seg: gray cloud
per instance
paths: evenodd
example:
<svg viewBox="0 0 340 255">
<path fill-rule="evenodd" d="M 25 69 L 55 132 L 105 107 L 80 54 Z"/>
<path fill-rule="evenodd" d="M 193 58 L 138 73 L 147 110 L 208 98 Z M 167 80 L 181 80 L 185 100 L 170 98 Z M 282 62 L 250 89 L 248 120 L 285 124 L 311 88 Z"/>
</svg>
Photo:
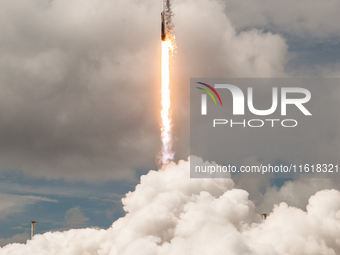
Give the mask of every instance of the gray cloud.
<svg viewBox="0 0 340 255">
<path fill-rule="evenodd" d="M 338 69 L 340 54 L 339 20 L 340 14 L 339 2 L 335 0 L 327 1 L 294 1 L 290 0 L 286 1 L 275 0 L 271 1 L 262 0 L 258 1 L 249 1 L 245 2 L 232 0 L 223 0 L 225 7 L 225 12 L 238 32 L 255 28 L 280 34 L 286 39 L 289 46 L 289 51 L 287 57 L 288 61 L 285 68 L 286 72 L 291 76 L 312 77 L 325 77 L 334 76 L 332 69 Z"/>
<path fill-rule="evenodd" d="M 90 181 L 129 178 L 134 178 L 133 168 L 153 165 L 155 155 L 158 150 L 158 87 L 159 69 L 158 60 L 159 56 L 157 32 L 153 36 L 151 28 L 157 31 L 158 12 L 149 12 L 155 8 L 136 2 L 97 3 L 80 1 L 53 1 L 47 6 L 38 1 L 22 4 L 17 1 L 3 1 L 2 18 L 7 26 L 0 27 L 3 34 L 0 51 L 1 56 L 0 67 L 0 141 L 1 169 L 20 169 L 26 173 L 50 178 L 83 179 Z M 141 18 L 145 24 L 140 26 Z"/>
<path fill-rule="evenodd" d="M 70 209 L 65 212 L 65 226 L 69 228 L 76 228 L 83 227 L 86 225 L 87 225 L 89 218 L 85 216 L 83 212 L 80 210 L 79 205 L 78 207 L 74 207 Z"/>
<path fill-rule="evenodd" d="M 133 179 L 135 168 L 155 168 L 155 156 L 160 149 L 159 132 L 159 89 L 160 71 L 159 6 L 149 1 L 116 1 L 112 2 L 72 1 L 59 0 L 50 2 L 36 1 L 24 3 L 3 0 L 0 51 L 0 169 L 18 169 L 29 175 L 50 178 L 79 179 L 89 181 L 101 181 L 111 179 Z M 182 158 L 189 155 L 186 147 L 188 106 L 182 98 L 188 96 L 189 78 L 195 76 L 217 75 L 240 76 L 282 76 L 287 48 L 284 39 L 278 35 L 254 30 L 237 34 L 225 14 L 223 5 L 214 1 L 200 0 L 199 4 L 189 1 L 178 1 L 173 3 L 175 15 L 174 20 L 178 46 L 177 53 L 171 60 L 175 143 L 178 157 Z"/>
<path fill-rule="evenodd" d="M 39 202 L 58 202 L 57 200 L 39 196 L 26 196 L 10 194 L 0 194 L 0 219 L 4 219 L 10 215 L 23 212 L 25 210 L 26 206 L 35 204 Z"/>
<path fill-rule="evenodd" d="M 297 40 L 304 39 L 312 39 L 312 42 L 306 40 L 306 44 L 317 41 L 322 42 L 332 39 L 338 42 L 340 29 L 338 25 L 340 20 L 339 16 L 340 4 L 338 1 L 334 0 L 324 2 L 316 1 L 296 1 L 292 0 L 284 1 L 277 0 L 271 1 L 265 1 L 267 0 L 242 2 L 235 0 L 222 0 L 225 4 L 225 11 L 235 27 L 239 30 L 243 30 L 252 27 L 256 27 L 293 37 Z"/>
</svg>

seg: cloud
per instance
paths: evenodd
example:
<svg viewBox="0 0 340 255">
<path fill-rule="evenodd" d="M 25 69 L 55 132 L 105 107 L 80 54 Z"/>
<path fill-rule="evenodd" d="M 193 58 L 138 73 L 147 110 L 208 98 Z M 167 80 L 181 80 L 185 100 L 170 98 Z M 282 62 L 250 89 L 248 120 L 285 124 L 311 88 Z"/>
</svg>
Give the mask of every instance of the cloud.
<svg viewBox="0 0 340 255">
<path fill-rule="evenodd" d="M 0 118 L 0 170 L 19 169 L 28 175 L 50 179 L 80 180 L 88 182 L 97 182 L 136 178 L 133 169 L 153 167 L 155 156 L 159 150 L 159 40 L 160 6 L 152 1 L 114 1 L 64 0 L 23 2 L 18 0 L 2 0 L 0 15 Z M 50 233 L 38 235 L 26 245 L 8 245 L 0 254 L 14 253 L 71 254 L 83 251 L 102 254 L 157 253 L 189 254 L 193 248 L 197 255 L 209 246 L 212 252 L 282 254 L 291 246 L 290 254 L 311 253 L 310 246 L 318 254 L 340 253 L 336 237 L 338 227 L 336 217 L 338 208 L 330 206 L 329 196 L 337 201 L 337 191 L 318 191 L 329 187 L 338 188 L 334 182 L 302 181 L 288 182 L 280 188 L 265 188 L 270 180 L 261 180 L 256 184 L 237 183 L 235 188 L 232 180 L 189 180 L 187 162 L 181 161 L 179 165 L 170 165 L 162 172 L 153 171 L 143 177 L 140 185 L 123 200 L 127 215 L 114 223 L 109 230 L 89 229 Z M 177 53 L 171 60 L 171 72 L 175 143 L 178 158 L 188 157 L 188 113 L 189 77 L 285 77 L 288 46 L 283 34 L 304 39 L 328 40 L 338 33 L 336 3 L 331 1 L 317 7 L 312 4 L 284 2 L 250 3 L 246 6 L 234 1 L 178 0 L 173 4 L 175 11 L 174 21 L 177 40 Z M 43 201 L 56 202 L 43 197 L 2 194 L 0 200 L 5 201 L 0 209 L 0 218 L 24 210 L 25 206 Z M 80 226 L 88 218 L 75 206 L 65 216 L 66 222 Z M 332 65 L 319 71 L 325 76 L 337 76 L 337 67 Z M 271 212 L 273 204 L 279 204 L 264 223 L 256 213 Z M 310 238 L 299 227 L 299 221 L 310 223 Z M 53 189 L 34 187 L 35 193 L 54 192 Z M 320 226 L 334 225 L 328 237 Z M 281 224 L 281 213 L 290 213 L 298 217 L 285 217 L 285 222 Z M 289 239 L 290 231 L 297 232 L 294 240 Z M 25 192 L 31 188 L 21 185 L 20 190 Z M 331 208 L 326 216 L 322 207 Z M 272 244 L 271 233 L 278 237 Z M 311 241 L 316 236 L 320 237 L 312 245 Z M 299 250 L 300 244 L 307 249 Z M 261 15 L 254 15 L 258 9 Z M 315 222 L 321 223 L 318 229 Z"/>
<path fill-rule="evenodd" d="M 158 103 L 158 51 L 154 50 L 160 42 L 149 31 L 159 23 L 154 21 L 156 13 L 158 22 L 159 12 L 152 12 L 153 7 L 136 2 L 94 3 L 90 1 L 66 1 L 58 0 L 47 4 L 40 1 L 36 1 L 22 5 L 17 1 L 3 1 L 2 18 L 9 26 L 0 27 L 6 39 L 2 41 L 0 66 L 1 118 L 0 132 L 2 169 L 19 169 L 29 174 L 51 178 L 80 179 L 90 181 L 113 179 L 134 179 L 133 167 L 153 164 L 155 153 L 158 149 L 158 115 L 156 110 Z M 135 154 L 135 159 L 129 159 L 129 165 L 125 164 L 127 152 Z M 156 70 L 154 75 L 149 75 L 147 70 Z M 141 17 L 145 24 L 139 28 Z"/>
<path fill-rule="evenodd" d="M 40 202 L 54 202 L 54 203 L 58 202 L 57 200 L 39 196 L 27 196 L 23 195 L 7 194 L 0 194 L 0 219 L 5 219 L 10 215 L 23 212 L 28 205 L 33 205 Z"/>
<path fill-rule="evenodd" d="M 50 179 L 83 180 L 89 182 L 99 182 L 108 180 L 135 179 L 135 169 L 155 167 L 155 157 L 160 148 L 159 134 L 160 26 L 160 6 L 151 1 L 88 1 L 33 1 L 22 4 L 19 0 L 10 1 L 2 0 L 0 31 L 2 35 L 0 53 L 0 141 L 0 170 L 10 169 L 21 170 L 28 175 Z M 185 0 L 174 2 L 174 20 L 178 46 L 177 53 L 172 59 L 172 77 L 173 113 L 175 125 L 184 131 L 175 130 L 175 139 L 183 139 L 178 149 L 179 159 L 189 156 L 186 145 L 188 105 L 182 99 L 188 95 L 188 81 L 190 77 L 211 75 L 224 76 L 271 77 L 284 75 L 287 46 L 282 36 L 255 30 L 237 33 L 224 12 L 225 5 L 217 1 L 198 1 Z"/>
<path fill-rule="evenodd" d="M 315 194 L 318 191 L 325 189 L 335 189 L 339 191 L 340 187 L 337 181 L 329 178 L 305 178 L 301 177 L 293 181 L 287 181 L 279 188 L 270 185 L 266 186 L 263 196 L 259 199 L 258 204 L 258 210 L 264 212 L 272 210 L 274 204 L 277 204 L 281 202 L 284 202 L 292 206 L 305 210 L 308 204 L 308 198 Z M 254 191 L 254 196 L 256 196 Z"/>
<path fill-rule="evenodd" d="M 285 68 L 285 64 L 287 60 L 287 45 L 285 39 L 281 36 L 277 34 L 263 32 L 262 30 L 252 29 L 248 31 L 237 32 L 234 26 L 224 12 L 226 5 L 221 1 L 210 1 L 204 0 L 194 1 L 187 0 L 183 1 L 178 1 L 173 4 L 175 14 L 173 20 L 175 26 L 175 30 L 177 46 L 177 52 L 171 60 L 171 79 L 173 99 L 172 110 L 172 115 L 174 119 L 174 131 L 176 155 L 177 159 L 186 158 L 189 154 L 189 107 L 190 109 L 189 101 L 190 93 L 189 78 L 229 77 L 240 78 L 255 78 L 286 77 Z"/>
<path fill-rule="evenodd" d="M 89 218 L 85 216 L 83 212 L 80 210 L 79 205 L 78 207 L 74 207 L 70 209 L 65 212 L 65 226 L 71 228 L 76 228 L 83 227 L 86 225 L 87 225 Z"/>
<path fill-rule="evenodd" d="M 30 237 L 30 235 L 29 234 L 25 232 L 26 233 L 17 234 L 9 238 L 0 238 L 0 247 L 2 247 L 10 243 L 25 243 Z"/>
<path fill-rule="evenodd" d="M 129 192 L 122 201 L 127 215 L 119 219 L 107 230 L 90 228 L 57 232 L 50 232 L 36 236 L 25 244 L 10 244 L 0 250 L 0 254 L 70 254 L 140 254 L 269 254 L 338 254 L 340 250 L 338 239 L 340 232 L 340 192 L 336 190 L 322 190 L 310 197 L 306 210 L 290 206 L 283 202 L 276 205 L 265 221 L 256 213 L 255 204 L 248 199 L 248 193 L 243 190 L 233 188 L 235 183 L 230 179 L 189 179 L 189 161 L 180 161 L 177 165 L 173 162 L 159 171 L 151 171 L 146 175 L 141 177 L 141 181 L 133 192 Z"/>
<path fill-rule="evenodd" d="M 299 39 L 304 39 L 323 41 L 331 39 L 338 41 L 339 27 L 339 2 L 335 0 L 325 2 L 311 1 L 292 1 L 294 0 L 282 1 L 277 0 L 271 1 L 262 0 L 247 3 L 246 5 L 239 1 L 231 0 L 223 0 L 226 6 L 225 11 L 238 30 L 243 30 L 252 27 L 258 27 L 262 29 L 284 34 Z M 308 41 L 307 44 L 312 42 Z"/>
<path fill-rule="evenodd" d="M 286 60 L 287 46 L 283 37 L 277 34 L 266 33 L 261 30 L 254 29 L 247 31 L 237 32 L 227 16 L 223 12 L 226 5 L 219 1 L 213 1 L 201 0 L 197 1 L 187 0 L 174 3 L 174 23 L 178 24 L 175 29 L 178 46 L 178 54 L 175 58 L 179 64 L 186 62 L 190 65 L 182 71 L 190 78 L 205 77 L 280 77 L 284 76 L 284 65 Z"/>
<path fill-rule="evenodd" d="M 238 32 L 245 31 L 256 28 L 261 30 L 279 34 L 286 39 L 289 46 L 289 51 L 287 55 L 288 60 L 285 70 L 290 76 L 297 77 L 324 77 L 335 76 L 329 73 L 334 69 L 338 70 L 339 58 L 339 26 L 337 25 L 339 21 L 339 2 L 335 0 L 319 2 L 321 1 L 282 1 L 278 0 L 268 1 L 262 0 L 245 3 L 233 0 L 223 0 L 225 7 L 225 12 L 232 24 Z"/>
</svg>

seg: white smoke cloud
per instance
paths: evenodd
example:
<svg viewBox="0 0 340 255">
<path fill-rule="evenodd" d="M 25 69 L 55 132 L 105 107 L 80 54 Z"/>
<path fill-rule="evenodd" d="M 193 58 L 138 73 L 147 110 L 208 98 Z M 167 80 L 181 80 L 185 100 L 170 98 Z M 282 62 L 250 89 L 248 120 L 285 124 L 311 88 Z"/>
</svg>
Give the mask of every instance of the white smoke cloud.
<svg viewBox="0 0 340 255">
<path fill-rule="evenodd" d="M 234 188 L 234 182 L 230 179 L 189 179 L 189 161 L 180 161 L 177 165 L 172 163 L 159 171 L 151 171 L 146 175 L 142 177 L 134 192 L 129 192 L 122 201 L 127 215 L 119 219 L 107 230 L 90 228 L 57 232 L 50 232 L 36 236 L 25 244 L 9 244 L 0 250 L 0 255 L 15 254 L 63 254 L 67 255 L 78 254 L 120 255 L 137 254 L 174 254 L 179 255 L 198 254 L 259 254 L 263 255 L 284 254 L 300 255 L 305 254 L 340 254 L 340 192 L 336 190 L 323 190 L 310 197 L 306 211 L 283 203 L 276 205 L 265 221 L 256 213 L 254 203 L 248 199 L 248 193 L 244 190 Z"/>
<path fill-rule="evenodd" d="M 2 247 L 10 243 L 25 243 L 29 237 L 29 234 L 27 232 L 23 232 L 25 233 L 17 234 L 9 238 L 0 238 L 0 247 Z"/>
</svg>

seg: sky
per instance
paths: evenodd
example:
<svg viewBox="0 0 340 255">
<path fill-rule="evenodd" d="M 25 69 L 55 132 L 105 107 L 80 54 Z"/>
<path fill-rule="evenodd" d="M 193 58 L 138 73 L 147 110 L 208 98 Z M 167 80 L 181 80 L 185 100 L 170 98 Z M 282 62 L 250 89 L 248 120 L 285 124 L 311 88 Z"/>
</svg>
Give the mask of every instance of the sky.
<svg viewBox="0 0 340 255">
<path fill-rule="evenodd" d="M 31 220 L 37 221 L 37 233 L 92 227 L 96 231 L 109 228 L 116 219 L 134 211 L 124 209 L 121 200 L 127 192 L 135 190 L 141 176 L 158 169 L 156 160 L 160 147 L 160 22 L 161 2 L 145 0 L 37 0 L 26 2 L 15 0 L 0 0 L 0 136 L 0 246 L 15 242 L 25 242 L 29 236 Z M 173 20 L 177 47 L 171 59 L 171 90 L 175 162 L 189 159 L 189 84 L 192 77 L 274 78 L 279 77 L 338 77 L 340 64 L 339 18 L 340 3 L 336 1 L 292 1 L 172 0 Z M 255 180 L 225 180 L 225 191 L 233 187 L 249 192 L 249 199 L 243 192 L 238 200 L 251 205 L 251 215 L 244 216 L 251 223 L 260 222 L 255 213 L 271 212 L 274 205 L 283 202 L 295 209 L 279 205 L 277 210 L 292 210 L 302 216 L 309 204 L 313 213 L 328 193 L 338 199 L 339 183 L 331 179 L 272 180 L 268 177 Z M 208 189 L 210 195 L 222 194 Z M 241 219 L 233 219 L 236 227 L 237 223 Z M 215 181 L 206 187 L 217 185 Z M 328 192 L 324 189 L 335 189 Z"/>
</svg>

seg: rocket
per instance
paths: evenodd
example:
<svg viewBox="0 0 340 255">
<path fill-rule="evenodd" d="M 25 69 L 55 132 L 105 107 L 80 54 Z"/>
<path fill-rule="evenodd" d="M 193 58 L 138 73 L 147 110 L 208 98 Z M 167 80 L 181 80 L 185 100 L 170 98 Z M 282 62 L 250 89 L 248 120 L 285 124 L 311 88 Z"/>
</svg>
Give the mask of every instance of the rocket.
<svg viewBox="0 0 340 255">
<path fill-rule="evenodd" d="M 161 13 L 161 40 L 164 41 L 166 40 L 167 30 L 166 17 L 165 17 L 167 12 L 169 11 L 170 7 L 170 5 L 169 0 L 162 0 L 163 4 L 162 2 L 163 9 Z"/>
<path fill-rule="evenodd" d="M 166 35 L 165 21 L 164 16 L 164 11 L 162 11 L 161 14 L 161 40 L 164 41 L 165 41 Z"/>
</svg>

